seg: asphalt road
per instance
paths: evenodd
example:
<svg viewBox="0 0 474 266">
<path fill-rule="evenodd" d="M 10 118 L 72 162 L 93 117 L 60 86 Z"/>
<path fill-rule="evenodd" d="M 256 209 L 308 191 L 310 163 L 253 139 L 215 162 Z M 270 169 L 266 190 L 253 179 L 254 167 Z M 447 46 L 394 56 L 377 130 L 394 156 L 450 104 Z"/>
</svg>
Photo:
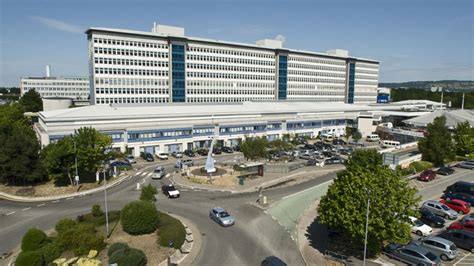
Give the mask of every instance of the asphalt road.
<svg viewBox="0 0 474 266">
<path fill-rule="evenodd" d="M 267 256 L 276 255 L 289 265 L 305 265 L 296 244 L 290 237 L 286 230 L 276 222 L 267 214 L 252 204 L 258 199 L 258 192 L 242 194 L 233 194 L 229 192 L 212 192 L 196 190 L 182 189 L 180 199 L 169 199 L 159 193 L 156 205 L 159 210 L 178 214 L 192 221 L 198 228 L 203 237 L 203 245 L 200 253 L 193 264 L 198 265 L 258 265 Z M 0 201 L 0 240 L 0 253 L 12 250 L 19 245 L 22 236 L 31 226 L 46 230 L 52 229 L 57 221 L 62 218 L 74 218 L 89 211 L 92 205 L 100 204 L 104 210 L 104 192 L 99 192 L 86 196 L 49 202 L 27 203 L 21 203 L 6 201 Z M 153 183 L 158 187 L 169 182 L 168 180 L 151 180 L 150 176 L 156 165 L 164 165 L 168 171 L 172 170 L 174 160 L 169 162 L 139 165 L 135 175 L 120 185 L 107 190 L 109 210 L 122 208 L 126 203 L 139 198 L 140 191 L 135 190 L 137 182 Z M 263 193 L 272 202 L 277 201 L 283 197 L 335 178 L 335 174 L 330 174 L 297 185 L 272 189 Z M 209 219 L 208 213 L 211 208 L 218 206 L 225 207 L 236 219 L 236 223 L 233 227 L 224 228 Z M 222 156 L 220 160 L 236 160 L 235 155 Z"/>
</svg>

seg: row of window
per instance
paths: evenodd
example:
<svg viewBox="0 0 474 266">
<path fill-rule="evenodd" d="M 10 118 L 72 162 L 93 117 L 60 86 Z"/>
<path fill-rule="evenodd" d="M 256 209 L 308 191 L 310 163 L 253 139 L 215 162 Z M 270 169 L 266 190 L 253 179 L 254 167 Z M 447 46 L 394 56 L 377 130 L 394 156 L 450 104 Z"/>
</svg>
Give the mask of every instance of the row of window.
<svg viewBox="0 0 474 266">
<path fill-rule="evenodd" d="M 315 102 L 333 102 L 344 103 L 345 101 L 345 97 L 324 97 L 314 96 L 306 97 L 290 95 L 289 94 L 288 99 L 295 100 L 311 100 Z"/>
<path fill-rule="evenodd" d="M 192 131 L 193 134 L 213 134 L 214 132 L 214 128 L 194 128 Z"/>
<path fill-rule="evenodd" d="M 304 62 L 315 63 L 331 65 L 336 65 L 345 66 L 346 64 L 346 62 L 344 61 L 340 61 L 323 59 L 315 57 L 301 57 L 289 55 L 288 58 L 289 63 L 298 62 Z"/>
<path fill-rule="evenodd" d="M 137 79 L 129 78 L 106 78 L 98 77 L 100 78 L 96 78 L 95 83 L 100 85 L 104 84 L 108 85 L 131 86 L 168 86 L 169 82 L 168 79 L 151 79 L 135 78 Z"/>
<path fill-rule="evenodd" d="M 311 121 L 303 122 L 288 122 L 287 125 L 287 129 L 293 129 L 312 128 L 318 128 L 322 126 L 345 125 L 345 120 L 341 119 L 335 119 L 333 120 Z"/>
<path fill-rule="evenodd" d="M 186 84 L 189 87 L 207 87 L 230 88 L 236 89 L 247 88 L 268 88 L 273 89 L 276 85 L 272 82 L 237 82 L 227 81 L 205 80 L 193 80 L 189 81 L 189 79 Z"/>
<path fill-rule="evenodd" d="M 344 91 L 345 90 L 345 86 L 343 84 L 339 85 L 333 85 L 335 86 L 327 85 L 318 85 L 302 83 L 288 83 L 288 89 L 296 89 L 315 90 L 340 90 Z"/>
<path fill-rule="evenodd" d="M 357 62 L 356 65 L 357 68 L 363 68 L 374 69 L 378 70 L 379 67 L 378 64 L 374 64 L 362 63 Z"/>
<path fill-rule="evenodd" d="M 273 68 L 266 68 L 250 67 L 246 67 L 230 65 L 217 65 L 205 64 L 191 63 L 187 63 L 187 68 L 192 69 L 203 69 L 214 70 L 229 71 L 242 72 L 263 73 L 275 73 L 275 69 Z"/>
<path fill-rule="evenodd" d="M 367 81 L 355 80 L 355 83 L 358 85 L 378 85 L 378 81 L 377 80 L 371 81 Z"/>
<path fill-rule="evenodd" d="M 169 94 L 169 89 L 165 88 L 96 88 L 96 90 L 95 90 L 97 94 L 144 94 L 148 95 L 159 94 Z"/>
<path fill-rule="evenodd" d="M 95 74 L 99 74 L 120 75 L 130 75 L 151 76 L 168 76 L 169 72 L 170 71 L 164 70 L 160 70 L 140 69 L 132 69 L 112 68 L 95 68 Z"/>
<path fill-rule="evenodd" d="M 218 88 L 202 88 L 198 89 L 188 89 L 185 91 L 189 94 L 201 94 L 220 95 L 274 95 L 274 90 L 239 90 L 233 89 L 225 90 Z"/>
<path fill-rule="evenodd" d="M 232 98 L 224 97 L 211 97 L 207 95 L 204 97 L 188 97 L 185 102 L 192 103 L 237 103 L 247 101 L 269 101 L 274 100 L 274 97 L 230 97 Z"/>
<path fill-rule="evenodd" d="M 343 96 L 345 95 L 345 91 L 334 91 L 330 90 L 326 91 L 315 91 L 301 90 L 297 90 L 291 89 L 293 90 L 288 90 L 288 95 L 311 95 L 316 96 L 320 95 L 327 96 Z"/>
<path fill-rule="evenodd" d="M 334 73 L 320 72 L 308 71 L 304 71 L 288 70 L 288 75 L 310 76 L 319 77 L 331 77 L 344 78 L 346 77 L 345 73 L 339 74 L 341 73 Z"/>
<path fill-rule="evenodd" d="M 54 87 L 24 87 L 23 89 L 24 91 L 28 91 L 33 89 L 37 92 L 44 92 L 49 91 L 47 92 L 54 91 L 89 91 L 89 87 L 80 88 L 74 87 L 68 88 L 60 87 L 62 88 Z"/>
<path fill-rule="evenodd" d="M 356 72 L 359 73 L 370 74 L 374 75 L 378 75 L 378 70 L 367 70 L 358 68 Z"/>
<path fill-rule="evenodd" d="M 305 69 L 321 70 L 334 71 L 345 73 L 346 69 L 345 66 L 340 67 L 324 66 L 312 64 L 308 64 L 292 63 L 288 63 L 288 68 Z"/>
<path fill-rule="evenodd" d="M 216 56 L 200 55 L 187 54 L 187 60 L 192 60 L 210 62 L 221 62 L 233 64 L 242 64 L 255 65 L 274 66 L 276 61 L 272 60 L 273 61 L 265 60 L 260 60 L 241 58 L 220 57 Z"/>
<path fill-rule="evenodd" d="M 97 54 L 119 55 L 126 56 L 133 56 L 146 57 L 151 58 L 149 57 L 158 58 L 168 58 L 168 53 L 166 52 L 159 52 L 140 50 L 121 49 L 115 48 L 110 48 L 94 47 L 94 53 Z"/>
<path fill-rule="evenodd" d="M 374 80 L 378 80 L 378 76 L 371 75 L 367 75 L 361 74 L 358 72 L 356 72 L 355 77 L 357 79 L 365 79 Z"/>
<path fill-rule="evenodd" d="M 168 45 L 164 44 L 155 43 L 143 42 L 134 41 L 122 40 L 109 39 L 101 38 L 94 38 L 94 43 L 104 44 L 115 45 L 119 45 L 136 47 L 151 48 L 168 49 Z"/>
<path fill-rule="evenodd" d="M 226 55 L 245 56 L 249 57 L 268 58 L 275 58 L 275 56 L 272 52 L 272 54 L 268 53 L 260 53 L 245 51 L 227 50 L 223 49 L 209 48 L 200 47 L 188 46 L 187 49 L 188 52 L 200 52 L 204 53 L 221 54 Z"/>
<path fill-rule="evenodd" d="M 328 79 L 316 78 L 295 77 L 288 77 L 288 82 L 297 82 L 316 83 L 322 83 L 345 84 L 345 80 Z"/>
<path fill-rule="evenodd" d="M 142 97 L 138 98 L 132 97 L 110 98 L 106 97 L 98 97 L 100 98 L 96 98 L 96 103 L 99 104 L 119 104 L 128 103 L 126 104 L 135 103 L 168 103 L 170 98 L 166 97 Z"/>
<path fill-rule="evenodd" d="M 158 60 L 157 61 L 153 60 L 141 60 L 131 59 L 109 58 L 105 58 L 99 57 L 101 58 L 96 58 L 94 59 L 96 64 L 107 64 L 118 65 L 135 66 L 139 66 L 158 67 L 168 67 L 168 61 Z"/>
<path fill-rule="evenodd" d="M 186 73 L 187 77 L 196 78 L 206 78 L 227 79 L 236 79 L 257 80 L 274 80 L 275 76 L 274 75 L 268 76 L 270 75 L 256 75 L 246 74 L 224 73 L 219 73 L 197 72 L 193 72 L 191 71 Z"/>
<path fill-rule="evenodd" d="M 52 81 L 47 82 L 43 81 L 22 81 L 22 85 L 27 86 L 70 86 L 89 86 L 89 83 L 87 82 L 56 82 Z"/>
</svg>

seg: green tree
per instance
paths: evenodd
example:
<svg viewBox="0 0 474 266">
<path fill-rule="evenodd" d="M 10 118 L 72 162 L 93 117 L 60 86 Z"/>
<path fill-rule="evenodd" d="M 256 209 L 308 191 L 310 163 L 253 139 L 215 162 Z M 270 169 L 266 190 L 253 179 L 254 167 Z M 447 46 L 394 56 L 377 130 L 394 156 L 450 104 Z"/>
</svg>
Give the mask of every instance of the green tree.
<svg viewBox="0 0 474 266">
<path fill-rule="evenodd" d="M 455 148 L 452 139 L 451 134 L 446 126 L 446 119 L 443 115 L 434 119 L 433 123 L 428 124 L 427 129 L 427 134 L 425 138 L 421 139 L 418 143 L 419 150 L 422 154 L 422 160 L 432 162 L 436 166 L 443 166 L 446 159 L 453 159 L 455 155 Z"/>
<path fill-rule="evenodd" d="M 285 140 L 281 139 L 277 139 L 275 140 L 270 142 L 269 144 L 274 150 L 279 151 L 287 151 L 293 148 L 293 145 L 289 142 Z"/>
<path fill-rule="evenodd" d="M 47 146 L 42 150 L 41 155 L 42 162 L 48 173 L 55 181 L 56 185 L 64 185 L 68 183 L 71 185 L 74 185 L 73 177 L 75 169 L 75 160 L 74 145 L 72 137 L 68 136 L 60 140 L 56 143 L 52 143 Z"/>
<path fill-rule="evenodd" d="M 148 186 L 143 187 L 141 192 L 140 199 L 140 200 L 145 201 L 152 202 L 156 202 L 156 200 L 155 196 L 157 193 L 157 188 L 154 186 L 150 184 L 146 185 Z"/>
<path fill-rule="evenodd" d="M 41 97 L 39 93 L 38 93 L 33 89 L 25 93 L 20 99 L 19 103 L 23 106 L 25 111 L 28 112 L 38 112 L 43 110 L 43 105 Z"/>
<path fill-rule="evenodd" d="M 461 122 L 457 124 L 454 134 L 455 145 L 456 149 L 456 154 L 461 156 L 465 156 L 474 153 L 474 128 L 471 128 L 469 122 L 467 121 L 465 122 Z"/>
<path fill-rule="evenodd" d="M 352 137 L 357 143 L 362 137 L 362 135 L 356 128 L 354 132 L 353 130 Z"/>
<path fill-rule="evenodd" d="M 241 148 L 242 151 L 244 156 L 247 160 L 255 160 L 263 158 L 265 158 L 267 154 L 266 148 L 267 146 L 267 142 L 266 138 L 254 137 L 256 138 L 248 138 L 242 143 Z"/>
<path fill-rule="evenodd" d="M 155 205 L 151 202 L 143 201 L 135 201 L 129 203 L 121 210 L 120 215 L 120 220 L 124 231 L 132 235 L 137 235 L 148 234 L 153 232 L 157 229 L 159 222 L 158 212 Z"/>
<path fill-rule="evenodd" d="M 73 141 L 76 143 L 77 154 L 78 160 L 78 168 L 81 169 L 81 173 L 88 175 L 94 174 L 94 177 L 96 172 L 102 165 L 104 160 L 108 157 L 111 150 L 112 140 L 110 136 L 101 133 L 95 129 L 91 127 L 82 127 L 75 131 L 75 135 L 72 136 Z"/>
<path fill-rule="evenodd" d="M 348 162 L 346 170 L 338 173 L 336 178 L 330 186 L 326 195 L 322 197 L 318 209 L 320 222 L 350 238 L 346 240 L 357 250 L 362 250 L 364 242 L 367 203 L 370 198 L 370 208 L 368 228 L 368 252 L 373 255 L 381 251 L 384 241 L 405 242 L 410 239 L 410 228 L 407 222 L 407 216 L 413 216 L 419 199 L 415 196 L 416 190 L 410 186 L 406 180 L 399 177 L 395 172 L 380 164 L 382 159 L 381 155 L 374 151 L 355 150 Z"/>
</svg>

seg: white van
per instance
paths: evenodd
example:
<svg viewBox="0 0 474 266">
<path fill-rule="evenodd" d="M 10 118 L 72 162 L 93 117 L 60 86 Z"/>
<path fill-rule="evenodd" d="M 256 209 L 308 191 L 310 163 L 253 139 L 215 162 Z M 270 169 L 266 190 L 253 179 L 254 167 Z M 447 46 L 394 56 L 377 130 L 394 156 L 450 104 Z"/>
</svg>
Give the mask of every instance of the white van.
<svg viewBox="0 0 474 266">
<path fill-rule="evenodd" d="M 383 140 L 382 142 L 381 140 L 381 145 L 383 148 L 387 148 L 396 147 L 396 148 L 400 147 L 400 142 L 398 141 L 387 140 Z"/>
<path fill-rule="evenodd" d="M 377 142 L 381 139 L 380 138 L 377 134 L 371 134 L 367 136 L 366 139 L 369 142 Z"/>
<path fill-rule="evenodd" d="M 333 140 L 334 138 L 332 134 L 322 134 L 321 136 L 321 140 L 325 141 L 329 141 L 329 142 Z"/>
</svg>

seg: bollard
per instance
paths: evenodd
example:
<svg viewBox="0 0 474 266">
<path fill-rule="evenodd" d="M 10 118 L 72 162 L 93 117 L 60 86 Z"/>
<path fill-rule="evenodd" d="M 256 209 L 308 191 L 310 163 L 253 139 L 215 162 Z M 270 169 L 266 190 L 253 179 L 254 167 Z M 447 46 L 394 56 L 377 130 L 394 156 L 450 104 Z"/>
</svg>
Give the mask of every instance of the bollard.
<svg viewBox="0 0 474 266">
<path fill-rule="evenodd" d="M 267 204 L 267 196 L 263 196 L 262 204 L 265 205 Z"/>
<path fill-rule="evenodd" d="M 136 189 L 139 190 L 140 190 L 140 183 L 137 182 L 137 186 Z"/>
</svg>

